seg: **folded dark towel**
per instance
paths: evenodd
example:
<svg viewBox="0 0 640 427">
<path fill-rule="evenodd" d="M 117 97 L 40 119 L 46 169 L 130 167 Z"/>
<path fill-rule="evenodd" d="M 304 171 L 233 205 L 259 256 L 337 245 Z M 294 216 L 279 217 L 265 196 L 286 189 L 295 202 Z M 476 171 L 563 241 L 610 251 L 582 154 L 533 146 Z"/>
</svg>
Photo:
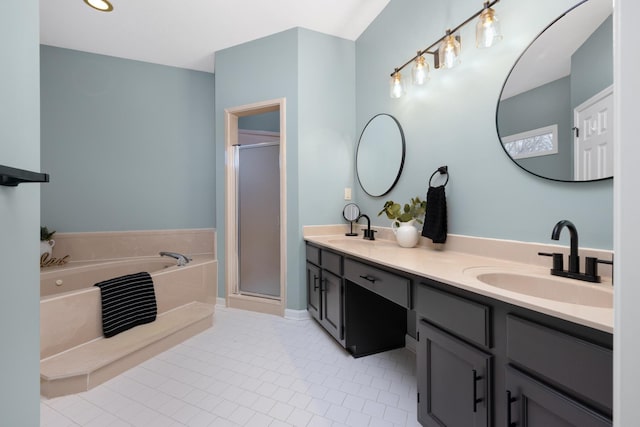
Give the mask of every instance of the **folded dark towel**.
<svg viewBox="0 0 640 427">
<path fill-rule="evenodd" d="M 138 325 L 149 323 L 156 319 L 157 307 L 155 293 L 152 279 L 149 273 L 141 272 L 104 281 L 94 284 L 101 289 L 103 329 L 103 335 L 108 338 Z"/>
<path fill-rule="evenodd" d="M 422 231 L 422 236 L 432 239 L 433 243 L 445 243 L 447 236 L 447 215 L 445 189 L 444 185 L 436 187 L 429 186 L 426 197 L 426 212 L 424 224 Z"/>
</svg>

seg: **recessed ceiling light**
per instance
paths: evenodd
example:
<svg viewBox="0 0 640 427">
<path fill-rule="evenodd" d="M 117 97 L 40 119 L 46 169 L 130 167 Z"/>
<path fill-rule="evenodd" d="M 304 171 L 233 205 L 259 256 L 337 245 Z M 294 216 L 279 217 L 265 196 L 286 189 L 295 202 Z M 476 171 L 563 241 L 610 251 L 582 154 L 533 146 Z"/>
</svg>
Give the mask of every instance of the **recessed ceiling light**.
<svg viewBox="0 0 640 427">
<path fill-rule="evenodd" d="M 91 7 L 99 11 L 105 12 L 109 12 L 113 10 L 113 6 L 112 5 L 109 1 L 105 0 L 84 0 L 85 3 Z"/>
</svg>

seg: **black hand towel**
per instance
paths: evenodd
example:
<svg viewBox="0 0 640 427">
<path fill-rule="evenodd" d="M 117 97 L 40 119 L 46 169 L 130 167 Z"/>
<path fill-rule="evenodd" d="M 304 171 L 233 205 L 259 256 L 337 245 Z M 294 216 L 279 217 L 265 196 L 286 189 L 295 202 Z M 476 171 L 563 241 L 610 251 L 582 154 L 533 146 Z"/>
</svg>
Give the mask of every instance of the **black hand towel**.
<svg viewBox="0 0 640 427">
<path fill-rule="evenodd" d="M 140 272 L 103 281 L 95 284 L 101 291 L 102 305 L 103 335 L 108 338 L 118 334 L 135 326 L 155 321 L 157 313 L 157 306 L 153 282 L 149 272 Z"/>
<path fill-rule="evenodd" d="M 445 243 L 447 235 L 447 214 L 446 205 L 445 186 L 440 186 L 436 187 L 430 186 L 428 189 L 426 199 L 426 212 L 424 224 L 422 231 L 422 236 L 432 239 L 433 243 Z"/>
</svg>

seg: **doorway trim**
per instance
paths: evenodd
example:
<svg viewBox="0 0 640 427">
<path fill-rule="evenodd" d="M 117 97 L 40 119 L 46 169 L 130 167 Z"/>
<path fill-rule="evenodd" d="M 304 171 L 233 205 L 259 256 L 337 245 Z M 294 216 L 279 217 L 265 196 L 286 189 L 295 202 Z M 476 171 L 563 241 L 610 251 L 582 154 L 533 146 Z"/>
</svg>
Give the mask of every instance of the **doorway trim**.
<svg viewBox="0 0 640 427">
<path fill-rule="evenodd" d="M 225 255 L 225 271 L 226 305 L 230 307 L 284 316 L 286 304 L 286 250 L 287 246 L 286 183 L 286 98 L 280 98 L 271 100 L 225 109 Z M 280 300 L 275 300 L 236 293 L 239 278 L 238 269 L 238 227 L 237 218 L 236 166 L 234 160 L 234 146 L 238 144 L 238 118 L 270 112 L 279 111 L 280 131 L 279 153 L 280 169 Z"/>
</svg>

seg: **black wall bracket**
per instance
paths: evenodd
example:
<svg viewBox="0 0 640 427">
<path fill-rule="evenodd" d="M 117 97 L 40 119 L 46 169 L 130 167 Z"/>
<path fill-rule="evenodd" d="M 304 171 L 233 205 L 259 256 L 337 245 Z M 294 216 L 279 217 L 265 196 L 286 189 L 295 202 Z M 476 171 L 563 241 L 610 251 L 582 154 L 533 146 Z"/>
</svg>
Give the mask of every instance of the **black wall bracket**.
<svg viewBox="0 0 640 427">
<path fill-rule="evenodd" d="M 49 175 L 45 173 L 41 173 L 0 165 L 0 186 L 8 186 L 15 187 L 22 183 L 40 183 L 49 182 Z"/>
</svg>

